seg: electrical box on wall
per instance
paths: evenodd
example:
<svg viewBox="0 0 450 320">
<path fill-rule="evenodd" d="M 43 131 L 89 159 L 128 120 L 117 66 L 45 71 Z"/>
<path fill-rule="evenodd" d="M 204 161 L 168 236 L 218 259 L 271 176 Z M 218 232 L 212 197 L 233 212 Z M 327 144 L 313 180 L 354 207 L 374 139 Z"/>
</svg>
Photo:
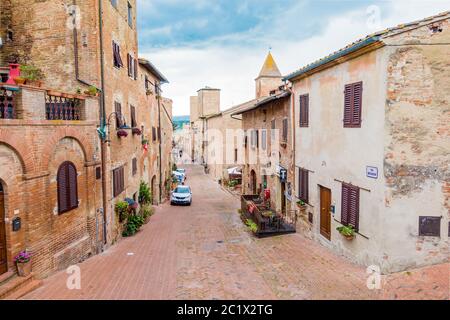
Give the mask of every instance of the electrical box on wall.
<svg viewBox="0 0 450 320">
<path fill-rule="evenodd" d="M 12 226 L 13 232 L 16 232 L 20 230 L 21 228 L 21 218 L 19 217 L 17 217 L 12 220 Z"/>
</svg>

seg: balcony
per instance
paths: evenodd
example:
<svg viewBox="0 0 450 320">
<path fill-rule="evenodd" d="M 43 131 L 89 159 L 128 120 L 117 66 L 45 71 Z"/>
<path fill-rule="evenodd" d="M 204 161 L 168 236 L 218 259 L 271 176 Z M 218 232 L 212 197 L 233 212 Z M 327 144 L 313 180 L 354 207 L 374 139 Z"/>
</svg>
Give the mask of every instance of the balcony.
<svg viewBox="0 0 450 320">
<path fill-rule="evenodd" d="M 4 125 L 19 120 L 36 123 L 49 124 L 61 123 L 70 124 L 74 124 L 82 122 L 98 122 L 99 103 L 96 97 L 65 93 L 38 87 L 34 87 L 23 85 L 9 85 L 4 83 L 0 83 L 0 124 Z"/>
</svg>

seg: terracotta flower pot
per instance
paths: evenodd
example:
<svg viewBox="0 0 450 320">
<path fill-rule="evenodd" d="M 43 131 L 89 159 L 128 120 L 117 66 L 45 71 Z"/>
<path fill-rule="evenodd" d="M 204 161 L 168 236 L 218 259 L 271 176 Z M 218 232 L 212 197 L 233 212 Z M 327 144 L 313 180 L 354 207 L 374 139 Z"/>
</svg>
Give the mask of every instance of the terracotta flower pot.
<svg viewBox="0 0 450 320">
<path fill-rule="evenodd" d="M 14 77 L 14 79 L 13 79 L 17 85 L 21 85 L 25 84 L 26 80 L 25 78 L 21 77 Z"/>
<path fill-rule="evenodd" d="M 350 241 L 354 239 L 354 235 L 351 235 L 347 236 L 343 236 L 349 241 Z"/>
<path fill-rule="evenodd" d="M 16 263 L 18 274 L 19 276 L 24 277 L 25 277 L 31 274 L 31 269 L 32 265 L 30 260 L 29 262 L 23 263 Z"/>
</svg>

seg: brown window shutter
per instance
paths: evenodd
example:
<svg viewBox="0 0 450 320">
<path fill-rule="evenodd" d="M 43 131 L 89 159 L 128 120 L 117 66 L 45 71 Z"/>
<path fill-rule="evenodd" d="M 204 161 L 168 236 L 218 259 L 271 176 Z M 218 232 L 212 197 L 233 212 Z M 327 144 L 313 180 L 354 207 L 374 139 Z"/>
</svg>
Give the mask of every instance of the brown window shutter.
<svg viewBox="0 0 450 320">
<path fill-rule="evenodd" d="M 348 224 L 355 228 L 356 231 L 360 230 L 359 229 L 359 201 L 360 191 L 358 187 L 352 186 L 349 191 L 349 207 Z"/>
<path fill-rule="evenodd" d="M 131 120 L 131 124 L 132 128 L 136 128 L 137 127 L 136 114 L 135 108 L 134 106 L 130 106 Z"/>
<path fill-rule="evenodd" d="M 59 168 L 57 176 L 57 180 L 58 200 L 58 213 L 63 213 L 67 211 L 68 209 L 68 200 L 67 202 L 68 194 L 67 175 L 68 173 L 64 163 L 59 167 Z"/>
<path fill-rule="evenodd" d="M 352 121 L 352 125 L 356 127 L 356 126 L 360 127 L 361 125 L 361 121 L 362 101 L 362 82 L 358 82 L 353 85 L 353 100 Z"/>
<path fill-rule="evenodd" d="M 133 176 L 136 175 L 137 171 L 137 158 L 133 158 L 132 161 L 132 174 Z"/>
<path fill-rule="evenodd" d="M 120 128 L 123 124 L 122 123 L 122 119 L 121 104 L 119 102 L 115 102 L 116 121 L 116 128 Z"/>
<path fill-rule="evenodd" d="M 341 223 L 344 225 L 348 225 L 349 217 L 348 219 L 349 207 L 349 196 L 350 190 L 348 185 L 346 184 L 342 184 L 342 188 L 341 205 Z"/>
<path fill-rule="evenodd" d="M 124 174 L 124 167 L 121 167 L 120 170 L 121 180 L 120 189 L 120 193 L 124 191 L 125 187 L 125 183 L 124 179 L 125 181 Z"/>
<path fill-rule="evenodd" d="M 137 80 L 138 74 L 138 60 L 136 59 L 134 59 L 134 80 Z"/>
<path fill-rule="evenodd" d="M 255 140 L 256 148 L 259 148 L 259 130 L 255 130 Z"/>
<path fill-rule="evenodd" d="M 352 123 L 352 111 L 353 91 L 353 86 L 351 85 L 346 85 L 345 87 L 345 91 L 344 96 L 345 94 L 344 111 L 344 118 L 343 123 L 344 121 L 344 127 L 350 127 Z"/>
<path fill-rule="evenodd" d="M 284 120 L 283 118 L 282 126 L 283 124 L 282 131 L 282 138 L 283 142 L 287 142 L 288 138 L 288 120 L 286 117 Z"/>
<path fill-rule="evenodd" d="M 301 168 L 299 168 L 299 173 L 298 171 L 299 177 L 299 183 L 298 181 L 299 189 L 299 196 L 298 194 L 299 199 L 305 202 L 305 203 L 309 203 L 309 171 Z"/>
<path fill-rule="evenodd" d="M 300 96 L 300 108 L 299 123 L 300 127 L 308 127 L 309 125 L 309 95 L 308 94 Z"/>
<path fill-rule="evenodd" d="M 130 54 L 127 54 L 127 62 L 128 76 L 131 76 L 131 59 Z"/>
<path fill-rule="evenodd" d="M 58 208 L 58 213 L 61 214 L 69 211 L 78 207 L 77 179 L 77 173 L 75 165 L 68 161 L 63 163 L 62 163 L 58 170 L 57 177 Z"/>
<path fill-rule="evenodd" d="M 159 126 L 157 129 L 158 137 L 158 141 L 161 141 L 161 129 Z"/>
<path fill-rule="evenodd" d="M 70 210 L 75 208 L 78 207 L 78 203 L 77 184 L 77 173 L 76 169 L 73 164 L 69 163 L 67 165 L 68 171 L 68 175 L 69 195 L 69 208 Z"/>
<path fill-rule="evenodd" d="M 156 140 L 156 128 L 154 127 L 152 127 L 152 141 L 155 142 Z"/>
</svg>

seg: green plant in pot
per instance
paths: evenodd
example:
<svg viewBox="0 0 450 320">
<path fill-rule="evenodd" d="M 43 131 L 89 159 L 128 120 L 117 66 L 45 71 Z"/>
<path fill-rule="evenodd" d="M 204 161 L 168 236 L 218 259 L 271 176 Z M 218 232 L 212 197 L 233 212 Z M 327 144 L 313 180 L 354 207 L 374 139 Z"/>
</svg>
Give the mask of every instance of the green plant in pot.
<svg viewBox="0 0 450 320">
<path fill-rule="evenodd" d="M 44 77 L 44 76 L 43 72 L 39 68 L 32 66 L 25 65 L 21 65 L 20 67 L 21 75 L 25 80 L 27 85 L 38 87 L 41 87 L 42 83 L 42 81 L 41 81 Z"/>
<path fill-rule="evenodd" d="M 341 226 L 337 228 L 336 228 L 338 232 L 348 240 L 352 240 L 355 237 L 356 231 L 352 226 Z"/>
<path fill-rule="evenodd" d="M 32 255 L 26 250 L 24 250 L 14 257 L 14 261 L 16 264 L 18 275 L 22 277 L 25 277 L 31 274 L 31 259 Z"/>
<path fill-rule="evenodd" d="M 85 94 L 92 96 L 97 96 L 99 91 L 98 90 L 95 86 L 89 86 L 87 90 L 84 91 Z"/>
<path fill-rule="evenodd" d="M 118 201 L 120 202 L 116 203 L 115 208 L 116 214 L 117 214 L 119 218 L 119 222 L 121 222 L 125 221 L 128 215 L 128 211 L 129 205 L 127 202 L 123 201 Z"/>
<path fill-rule="evenodd" d="M 258 226 L 253 220 L 249 219 L 247 219 L 246 222 L 245 222 L 249 230 L 253 232 L 254 233 L 256 233 L 258 230 Z"/>
<path fill-rule="evenodd" d="M 143 205 L 147 205 L 152 203 L 152 194 L 149 186 L 146 182 L 142 181 L 141 181 L 139 189 L 139 195 L 138 200 L 139 198 L 139 203 Z"/>
<path fill-rule="evenodd" d="M 145 221 L 143 217 L 139 215 L 131 215 L 127 217 L 127 222 L 123 231 L 122 236 L 127 237 L 132 236 L 139 231 L 143 224 L 144 226 Z"/>
</svg>

